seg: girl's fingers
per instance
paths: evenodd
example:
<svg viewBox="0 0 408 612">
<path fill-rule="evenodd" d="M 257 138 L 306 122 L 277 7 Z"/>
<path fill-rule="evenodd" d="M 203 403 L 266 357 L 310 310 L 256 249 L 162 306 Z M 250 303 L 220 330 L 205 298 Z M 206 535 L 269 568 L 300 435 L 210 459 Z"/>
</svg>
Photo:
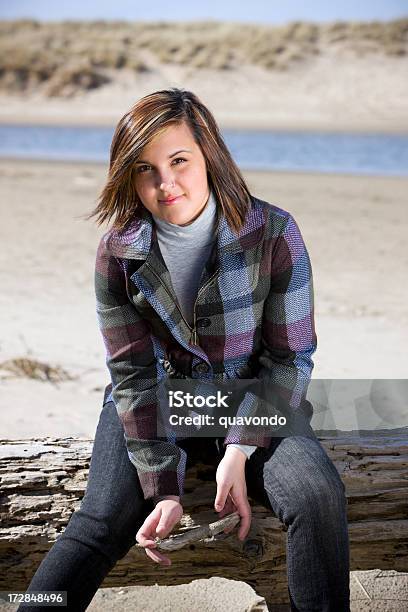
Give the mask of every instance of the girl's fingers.
<svg viewBox="0 0 408 612">
<path fill-rule="evenodd" d="M 231 512 L 231 508 L 233 504 L 233 503 L 229 494 L 228 495 L 228 496 L 223 507 L 221 511 L 217 512 L 220 517 L 221 518 L 227 514 L 228 514 Z"/>
<path fill-rule="evenodd" d="M 147 556 L 153 560 L 155 562 L 164 566 L 170 566 L 171 562 L 169 558 L 162 555 L 159 551 L 146 548 L 145 551 Z"/>
<path fill-rule="evenodd" d="M 160 520 L 155 530 L 158 537 L 163 538 L 167 536 L 177 522 L 177 517 L 172 513 L 167 514 L 167 513 L 162 512 Z"/>
<path fill-rule="evenodd" d="M 227 504 L 225 504 L 224 508 L 219 512 L 218 513 L 219 518 L 222 518 L 227 515 L 231 513 L 231 505 Z"/>
<path fill-rule="evenodd" d="M 162 505 L 155 508 L 148 516 L 140 528 L 136 535 L 136 539 L 139 544 L 145 548 L 146 555 L 156 563 L 166 566 L 170 566 L 171 562 L 169 558 L 164 555 L 156 549 L 157 545 L 154 538 L 158 536 L 161 538 L 165 537 L 171 531 L 173 527 L 180 519 L 182 515 L 181 505 L 177 512 L 172 509 L 166 508 Z"/>
<path fill-rule="evenodd" d="M 143 525 L 139 530 L 136 536 L 137 542 L 142 546 L 147 546 L 152 547 L 157 545 L 154 538 L 154 528 L 152 529 L 151 527 Z"/>
<path fill-rule="evenodd" d="M 238 533 L 238 537 L 241 541 L 245 539 L 249 531 L 251 522 L 251 509 L 249 504 L 246 498 L 240 498 L 236 500 L 237 509 L 239 513 L 241 518 Z"/>
<path fill-rule="evenodd" d="M 152 536 L 144 533 L 138 532 L 136 539 L 139 544 L 144 547 L 147 547 L 152 548 L 156 547 L 156 543 Z"/>
<path fill-rule="evenodd" d="M 236 511 L 237 509 L 233 503 L 231 502 L 229 509 L 228 514 L 230 514 Z M 224 533 L 228 534 L 232 532 L 235 528 L 236 527 L 226 527 L 228 528 L 224 529 Z"/>
<path fill-rule="evenodd" d="M 236 511 L 240 514 L 240 520 L 238 532 L 238 537 L 242 542 L 249 532 L 251 521 L 251 509 L 245 492 L 240 490 L 235 490 L 234 493 L 230 492 L 229 495 L 228 500 L 230 504 L 230 509 L 228 513 Z M 226 528 L 223 533 L 229 533 L 235 528 Z"/>
<path fill-rule="evenodd" d="M 146 519 L 140 528 L 136 535 L 136 539 L 141 546 L 148 546 L 152 547 L 157 545 L 156 544 L 154 539 L 155 535 L 155 531 L 160 519 L 160 512 L 153 511 Z"/>
<path fill-rule="evenodd" d="M 231 496 L 229 495 L 223 510 L 219 513 L 219 517 L 221 518 L 236 511 L 236 508 L 234 503 L 232 500 Z M 233 531 L 234 527 L 224 528 L 224 533 L 228 534 L 229 533 Z"/>
</svg>

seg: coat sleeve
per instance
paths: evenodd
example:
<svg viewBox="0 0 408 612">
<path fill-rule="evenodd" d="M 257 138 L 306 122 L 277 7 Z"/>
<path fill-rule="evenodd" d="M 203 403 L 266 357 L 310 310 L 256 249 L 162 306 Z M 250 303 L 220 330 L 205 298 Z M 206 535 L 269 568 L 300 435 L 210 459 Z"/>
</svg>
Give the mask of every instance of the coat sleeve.
<svg viewBox="0 0 408 612">
<path fill-rule="evenodd" d="M 277 404 L 292 415 L 302 408 L 307 416 L 311 416 L 312 407 L 306 399 L 306 395 L 313 367 L 312 356 L 316 349 L 317 343 L 314 321 L 314 304 L 312 270 L 309 256 L 299 229 L 294 219 L 289 215 L 273 247 L 270 268 L 270 289 L 264 305 L 262 328 L 262 347 L 258 360 L 259 369 L 256 377 L 263 383 L 263 397 L 267 397 L 265 393 L 277 400 Z M 230 427 L 224 443 L 254 444 L 263 447 L 268 447 L 271 441 L 271 430 L 267 427 L 247 428 L 249 427 Z M 259 398 L 247 393 L 237 411 L 237 415 L 256 415 Z M 267 411 L 271 415 L 269 407 Z"/>
<path fill-rule="evenodd" d="M 96 310 L 99 324 L 106 350 L 106 361 L 112 384 L 112 397 L 124 429 L 124 434 L 129 459 L 136 468 L 145 499 L 165 495 L 182 495 L 186 460 L 186 452 L 167 439 L 157 438 L 157 417 L 158 407 L 157 388 L 160 381 L 158 373 L 158 362 L 155 355 L 154 346 L 148 322 L 141 317 L 129 298 L 126 289 L 126 279 L 122 261 L 111 254 L 102 238 L 97 251 L 95 275 Z"/>
</svg>

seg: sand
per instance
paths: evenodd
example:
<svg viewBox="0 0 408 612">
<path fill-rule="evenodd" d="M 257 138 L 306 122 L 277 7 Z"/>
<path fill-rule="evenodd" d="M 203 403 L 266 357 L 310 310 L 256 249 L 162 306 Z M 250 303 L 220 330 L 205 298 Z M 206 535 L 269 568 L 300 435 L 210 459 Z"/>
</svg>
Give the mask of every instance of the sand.
<svg viewBox="0 0 408 612">
<path fill-rule="evenodd" d="M 271 70 L 245 63 L 231 71 L 210 70 L 157 62 L 151 72 L 138 74 L 126 69 L 112 72 L 112 82 L 93 90 L 79 92 L 72 98 L 45 98 L 39 91 L 22 95 L 9 95 L 0 91 L 0 123 L 63 125 L 98 125 L 115 126 L 118 120 L 140 97 L 156 90 L 171 87 L 183 87 L 196 93 L 215 115 L 220 126 L 224 128 L 294 130 L 408 133 L 408 104 L 407 56 L 391 57 L 378 54 L 359 57 L 339 49 L 334 45 L 323 49 L 320 55 L 294 63 L 289 70 Z"/>
<path fill-rule="evenodd" d="M 92 208 L 106 176 L 106 166 L 91 164 L 0 160 L 2 225 L 0 318 L 3 323 L 0 338 L 0 364 L 15 358 L 28 357 L 65 370 L 74 380 L 54 383 L 9 376 L 6 370 L 0 368 L 0 425 L 3 438 L 81 435 L 93 437 L 101 406 L 103 387 L 108 381 L 104 350 L 94 311 L 93 268 L 97 244 L 104 230 L 79 218 Z M 408 378 L 408 326 L 406 270 L 408 266 L 406 196 L 408 192 L 408 178 L 260 172 L 245 172 L 252 193 L 290 211 L 298 222 L 309 250 L 313 266 L 316 304 L 316 322 L 319 346 L 315 356 L 314 378 Z M 126 609 L 110 590 L 98 592 L 99 609 Z M 208 603 L 214 590 L 221 586 L 210 581 Z M 141 610 L 132 599 L 128 609 Z M 124 593 L 137 592 L 127 588 Z"/>
<path fill-rule="evenodd" d="M 1 160 L 0 165 L 2 190 L 3 236 L 1 253 L 2 285 L 0 312 L 3 323 L 0 344 L 0 361 L 29 356 L 54 367 L 59 366 L 77 379 L 54 384 L 21 378 L 2 380 L 0 423 L 4 436 L 61 435 L 93 435 L 104 386 L 108 381 L 103 342 L 98 329 L 94 308 L 93 272 L 97 245 L 104 230 L 79 218 L 92 208 L 106 175 L 105 165 Z M 408 265 L 408 252 L 406 248 L 406 208 L 407 178 L 249 172 L 244 174 L 253 193 L 290 211 L 298 222 L 310 253 L 314 276 L 318 349 L 315 355 L 314 378 L 406 378 L 408 370 L 408 325 L 406 272 Z"/>
<path fill-rule="evenodd" d="M 73 379 L 54 383 L 10 377 L 8 373 L 0 368 L 2 390 L 0 422 L 4 436 L 60 435 L 94 435 L 104 385 L 109 381 L 103 344 L 96 321 L 93 282 L 95 253 L 100 237 L 105 230 L 80 218 L 93 207 L 106 175 L 104 164 L 90 164 L 2 160 L 0 164 L 3 210 L 3 243 L 1 251 L 2 284 L 0 311 L 3 327 L 0 342 L 0 364 L 11 359 L 28 357 L 65 370 Z M 260 172 L 246 172 L 245 176 L 253 193 L 291 212 L 299 224 L 311 257 L 314 277 L 316 320 L 318 340 L 313 379 L 336 378 L 406 378 L 408 370 L 408 326 L 406 269 L 408 265 L 406 209 L 407 178 Z"/>
</svg>

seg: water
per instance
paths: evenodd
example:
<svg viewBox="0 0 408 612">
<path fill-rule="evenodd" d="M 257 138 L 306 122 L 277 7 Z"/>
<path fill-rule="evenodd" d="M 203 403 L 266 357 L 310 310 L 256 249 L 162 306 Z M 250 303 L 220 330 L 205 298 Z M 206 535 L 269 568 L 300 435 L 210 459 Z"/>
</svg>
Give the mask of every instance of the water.
<svg viewBox="0 0 408 612">
<path fill-rule="evenodd" d="M 223 136 L 235 160 L 240 168 L 250 170 L 274 170 L 379 175 L 408 176 L 408 136 L 388 134 L 309 133 L 238 130 L 224 130 Z M 35 159 L 77 161 L 107 162 L 111 140 L 113 135 L 113 128 L 93 127 L 0 126 L 0 157 L 11 157 Z"/>
</svg>

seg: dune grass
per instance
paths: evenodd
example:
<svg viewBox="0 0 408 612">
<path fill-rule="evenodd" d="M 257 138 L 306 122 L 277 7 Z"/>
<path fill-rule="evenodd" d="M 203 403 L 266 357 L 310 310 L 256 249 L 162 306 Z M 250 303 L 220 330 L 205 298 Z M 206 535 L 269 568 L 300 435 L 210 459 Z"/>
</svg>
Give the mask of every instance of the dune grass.
<svg viewBox="0 0 408 612">
<path fill-rule="evenodd" d="M 222 22 L 203 22 L 179 23 L 159 22 L 141 23 L 96 21 L 92 22 L 75 22 L 71 21 L 43 23 L 32 20 L 6 21 L 0 23 L 0 91 L 12 93 L 38 90 L 46 96 L 71 96 L 81 91 L 97 88 L 115 78 L 116 71 L 126 69 L 139 73 L 155 70 L 158 63 L 173 64 L 197 69 L 232 70 L 244 64 L 252 64 L 268 70 L 289 70 L 296 63 L 309 60 L 334 45 L 339 53 L 346 50 L 359 56 L 378 53 L 400 57 L 408 55 L 408 18 L 387 22 L 339 22 L 324 24 L 294 22 L 278 27 Z"/>
</svg>

